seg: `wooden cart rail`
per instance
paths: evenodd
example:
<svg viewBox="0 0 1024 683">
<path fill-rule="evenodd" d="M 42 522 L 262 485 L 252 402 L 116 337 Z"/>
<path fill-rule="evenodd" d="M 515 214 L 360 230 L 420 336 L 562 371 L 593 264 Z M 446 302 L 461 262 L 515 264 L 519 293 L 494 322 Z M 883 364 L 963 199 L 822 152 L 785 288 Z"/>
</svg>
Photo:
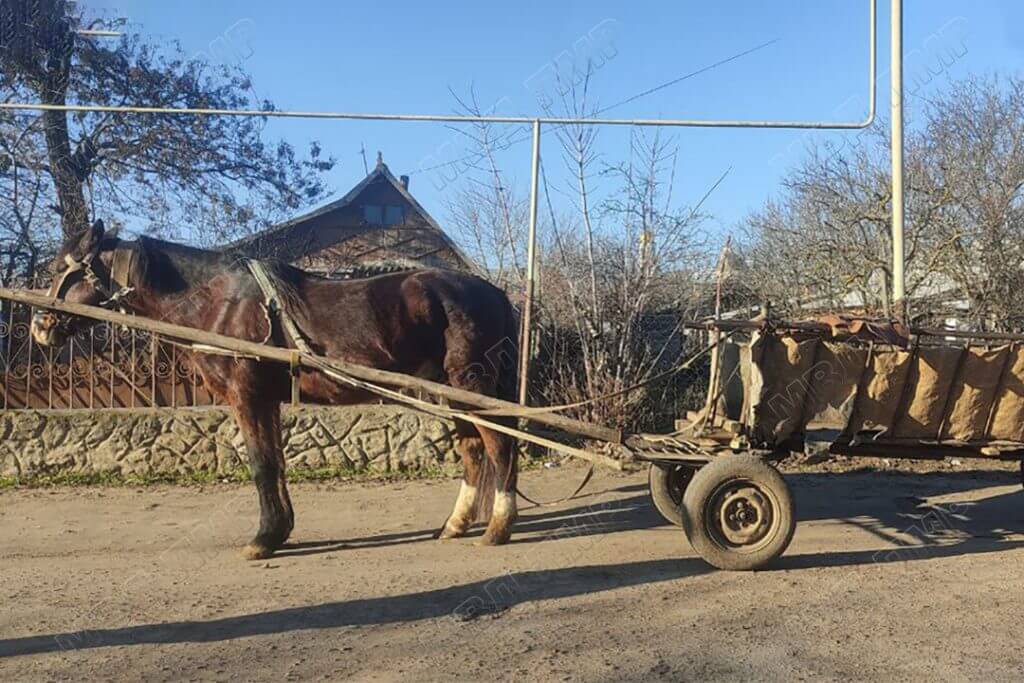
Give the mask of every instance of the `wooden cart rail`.
<svg viewBox="0 0 1024 683">
<path fill-rule="evenodd" d="M 336 359 L 291 349 L 276 347 L 152 319 L 59 300 L 37 293 L 0 287 L 0 298 L 31 306 L 126 326 L 189 343 L 194 352 L 227 354 L 285 363 L 297 363 L 305 367 L 322 371 L 338 380 L 421 410 L 446 417 L 454 417 L 493 428 L 528 442 L 617 469 L 623 468 L 621 461 L 601 454 L 573 447 L 542 436 L 496 423 L 488 418 L 495 416 L 517 417 L 553 428 L 563 433 L 625 447 L 622 431 L 551 413 L 525 408 L 521 405 L 412 376 L 363 366 Z M 443 406 L 397 392 L 394 388 L 421 391 L 454 404 L 487 410 L 487 418 L 465 410 Z"/>
</svg>

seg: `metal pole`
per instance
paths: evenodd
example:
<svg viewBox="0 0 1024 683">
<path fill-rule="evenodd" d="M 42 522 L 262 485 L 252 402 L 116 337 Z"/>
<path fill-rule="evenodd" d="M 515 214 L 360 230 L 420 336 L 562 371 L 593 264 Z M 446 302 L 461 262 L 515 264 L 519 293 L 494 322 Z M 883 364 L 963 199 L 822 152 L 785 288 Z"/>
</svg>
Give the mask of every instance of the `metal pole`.
<svg viewBox="0 0 1024 683">
<path fill-rule="evenodd" d="M 522 321 L 519 375 L 519 401 L 521 405 L 528 405 L 528 383 L 532 344 L 532 327 L 537 251 L 537 222 L 539 198 L 539 175 L 541 128 L 541 121 L 535 118 L 533 125 L 531 172 L 531 185 L 527 265 Z"/>
<path fill-rule="evenodd" d="M 0 102 L 0 110 L 54 111 L 134 114 L 259 117 L 264 118 L 295 118 L 345 120 L 375 120 L 468 123 L 531 124 L 537 121 L 550 125 L 587 125 L 703 127 L 770 129 L 854 130 L 869 128 L 876 118 L 876 100 L 877 72 L 876 68 L 877 24 L 876 20 L 877 0 L 867 0 L 870 20 L 869 33 L 869 110 L 866 118 L 859 121 L 834 122 L 822 121 L 662 119 L 636 119 L 568 117 L 480 116 L 445 114 L 394 114 L 328 111 L 221 109 L 123 105 L 49 105 L 37 103 Z"/>
<path fill-rule="evenodd" d="M 904 219 L 905 206 L 904 191 L 904 136 L 903 103 L 903 23 L 902 0 L 891 0 L 891 148 L 892 170 L 892 287 L 893 313 L 898 320 L 907 322 L 907 310 L 905 286 Z"/>
</svg>

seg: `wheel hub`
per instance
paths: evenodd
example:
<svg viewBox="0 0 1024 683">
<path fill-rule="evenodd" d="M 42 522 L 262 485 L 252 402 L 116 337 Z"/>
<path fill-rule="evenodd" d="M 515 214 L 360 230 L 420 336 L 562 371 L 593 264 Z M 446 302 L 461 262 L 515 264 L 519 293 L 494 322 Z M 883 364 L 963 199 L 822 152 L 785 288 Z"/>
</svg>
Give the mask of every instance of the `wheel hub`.
<svg viewBox="0 0 1024 683">
<path fill-rule="evenodd" d="M 757 488 L 749 484 L 737 484 L 723 489 L 716 498 L 716 507 L 718 512 L 716 530 L 727 543 L 737 546 L 749 546 L 763 541 L 772 528 L 773 518 L 771 501 Z"/>
</svg>

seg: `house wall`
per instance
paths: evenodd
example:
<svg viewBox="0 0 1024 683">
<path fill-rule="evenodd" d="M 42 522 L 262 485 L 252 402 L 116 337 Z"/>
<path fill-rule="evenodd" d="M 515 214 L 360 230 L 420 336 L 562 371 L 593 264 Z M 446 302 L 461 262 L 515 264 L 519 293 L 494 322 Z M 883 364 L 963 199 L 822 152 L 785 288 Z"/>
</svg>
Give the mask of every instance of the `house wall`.
<svg viewBox="0 0 1024 683">
<path fill-rule="evenodd" d="M 370 184 L 352 204 L 319 220 L 311 228 L 305 255 L 295 260 L 295 266 L 316 272 L 332 273 L 360 266 L 370 266 L 390 262 L 413 261 L 428 266 L 460 269 L 463 265 L 426 219 L 390 184 L 382 182 Z M 402 208 L 404 219 L 402 223 L 383 226 L 367 225 L 364 212 L 367 205 L 384 207 L 397 206 Z"/>
</svg>

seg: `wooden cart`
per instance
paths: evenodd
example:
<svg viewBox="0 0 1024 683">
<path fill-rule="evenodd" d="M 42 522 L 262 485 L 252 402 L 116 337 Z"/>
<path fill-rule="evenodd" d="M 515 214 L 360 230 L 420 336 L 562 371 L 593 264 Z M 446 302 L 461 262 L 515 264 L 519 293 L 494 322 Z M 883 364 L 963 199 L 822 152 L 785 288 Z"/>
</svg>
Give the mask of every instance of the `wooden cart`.
<svg viewBox="0 0 1024 683">
<path fill-rule="evenodd" d="M 705 407 L 679 421 L 676 434 L 631 440 L 637 457 L 651 462 L 649 481 L 652 502 L 666 520 L 683 527 L 695 549 L 715 567 L 754 570 L 782 554 L 790 541 L 795 527 L 792 496 L 773 463 L 795 451 L 908 458 L 941 458 L 953 455 L 1020 460 L 1024 453 L 1024 337 L 920 329 L 900 340 L 888 334 L 836 337 L 829 326 L 816 323 L 772 326 L 761 323 L 723 323 L 713 329 L 749 330 L 746 341 L 723 341 L 713 364 Z"/>
</svg>

